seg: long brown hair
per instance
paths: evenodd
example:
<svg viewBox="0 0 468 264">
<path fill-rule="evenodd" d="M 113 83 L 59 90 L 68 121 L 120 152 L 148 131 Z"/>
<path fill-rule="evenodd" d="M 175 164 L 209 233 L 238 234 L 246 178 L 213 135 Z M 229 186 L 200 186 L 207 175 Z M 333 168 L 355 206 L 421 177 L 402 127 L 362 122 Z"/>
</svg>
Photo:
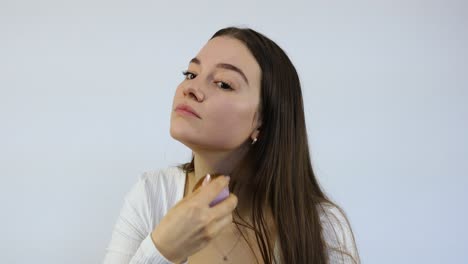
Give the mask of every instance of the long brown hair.
<svg viewBox="0 0 468 264">
<path fill-rule="evenodd" d="M 238 194 L 249 192 L 250 216 L 252 220 L 252 225 L 235 221 L 236 225 L 246 226 L 254 231 L 264 263 L 274 263 L 271 235 L 267 227 L 264 211 L 265 206 L 270 206 L 281 248 L 280 263 L 303 264 L 307 263 L 322 264 L 328 263 L 328 258 L 326 244 L 323 238 L 319 209 L 325 203 L 333 205 L 345 215 L 341 208 L 331 201 L 322 190 L 312 169 L 308 144 L 300 81 L 295 68 L 285 52 L 274 42 L 265 36 L 249 28 L 228 27 L 217 31 L 210 39 L 221 36 L 234 38 L 241 41 L 250 51 L 261 68 L 260 102 L 258 112 L 261 116 L 261 129 L 256 143 L 252 145 L 231 174 L 230 190 L 238 196 L 239 201 L 245 197 Z M 195 171 L 193 154 L 191 162 L 179 166 L 187 173 Z M 240 218 L 237 208 L 234 213 Z M 342 250 L 341 254 L 348 254 Z"/>
</svg>

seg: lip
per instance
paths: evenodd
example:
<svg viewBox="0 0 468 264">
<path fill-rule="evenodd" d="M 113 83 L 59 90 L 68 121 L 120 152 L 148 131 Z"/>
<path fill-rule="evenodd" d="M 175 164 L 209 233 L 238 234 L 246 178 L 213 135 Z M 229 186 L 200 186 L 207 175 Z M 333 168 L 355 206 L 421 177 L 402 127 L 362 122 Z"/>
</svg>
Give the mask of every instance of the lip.
<svg viewBox="0 0 468 264">
<path fill-rule="evenodd" d="M 190 114 L 191 114 L 201 119 L 201 117 L 199 115 L 193 108 L 186 104 L 183 103 L 178 105 L 177 106 L 174 111 L 181 113 Z"/>
</svg>

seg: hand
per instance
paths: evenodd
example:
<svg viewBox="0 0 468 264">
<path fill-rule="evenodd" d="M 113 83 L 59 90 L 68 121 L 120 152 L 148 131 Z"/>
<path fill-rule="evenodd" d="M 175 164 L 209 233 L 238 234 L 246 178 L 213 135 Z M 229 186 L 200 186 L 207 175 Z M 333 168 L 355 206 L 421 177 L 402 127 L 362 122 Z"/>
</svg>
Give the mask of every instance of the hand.
<svg viewBox="0 0 468 264">
<path fill-rule="evenodd" d="M 228 186 L 229 180 L 225 177 L 218 177 L 218 178 L 196 190 L 177 203 L 173 208 L 171 208 L 151 234 L 154 243 L 159 252 L 171 262 L 178 263 L 183 261 L 206 246 L 209 242 L 219 234 L 221 230 L 232 223 L 232 211 L 237 207 L 237 197 L 233 194 L 229 194 L 229 197 L 212 207 L 210 207 L 210 203 L 214 200 L 223 189 Z"/>
</svg>

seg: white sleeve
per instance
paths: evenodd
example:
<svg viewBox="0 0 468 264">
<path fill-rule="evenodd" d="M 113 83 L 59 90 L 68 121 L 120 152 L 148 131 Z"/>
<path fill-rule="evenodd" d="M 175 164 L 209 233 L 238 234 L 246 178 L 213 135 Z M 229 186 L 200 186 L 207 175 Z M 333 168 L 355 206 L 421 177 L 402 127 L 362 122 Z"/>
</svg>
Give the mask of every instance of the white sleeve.
<svg viewBox="0 0 468 264">
<path fill-rule="evenodd" d="M 326 213 L 322 216 L 323 232 L 327 249 L 329 264 L 359 264 L 360 260 L 355 241 L 349 222 L 343 212 L 335 206 L 330 206 L 324 205 Z"/>
<path fill-rule="evenodd" d="M 148 198 L 148 192 L 151 191 L 148 187 L 147 180 L 147 174 L 142 174 L 137 182 L 127 194 L 124 199 L 124 203 L 119 216 L 113 230 L 111 240 L 106 250 L 106 254 L 104 260 L 104 264 L 168 264 L 172 263 L 163 256 L 158 250 L 154 244 L 151 237 L 152 228 L 151 221 L 152 214 L 150 204 Z"/>
</svg>

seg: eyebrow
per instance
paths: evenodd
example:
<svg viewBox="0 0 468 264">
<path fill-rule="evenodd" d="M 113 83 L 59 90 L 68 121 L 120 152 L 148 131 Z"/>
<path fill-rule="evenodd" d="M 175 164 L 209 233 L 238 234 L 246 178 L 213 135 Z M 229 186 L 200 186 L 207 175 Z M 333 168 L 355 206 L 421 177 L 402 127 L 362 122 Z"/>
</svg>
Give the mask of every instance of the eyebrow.
<svg viewBox="0 0 468 264">
<path fill-rule="evenodd" d="M 247 77 L 245 75 L 242 70 L 235 66 L 231 64 L 225 63 L 219 63 L 215 65 L 216 68 L 220 68 L 234 71 L 240 74 L 246 83 L 249 84 Z M 191 59 L 190 63 L 194 63 L 200 65 L 201 65 L 201 61 L 196 57 L 192 59 Z"/>
</svg>

